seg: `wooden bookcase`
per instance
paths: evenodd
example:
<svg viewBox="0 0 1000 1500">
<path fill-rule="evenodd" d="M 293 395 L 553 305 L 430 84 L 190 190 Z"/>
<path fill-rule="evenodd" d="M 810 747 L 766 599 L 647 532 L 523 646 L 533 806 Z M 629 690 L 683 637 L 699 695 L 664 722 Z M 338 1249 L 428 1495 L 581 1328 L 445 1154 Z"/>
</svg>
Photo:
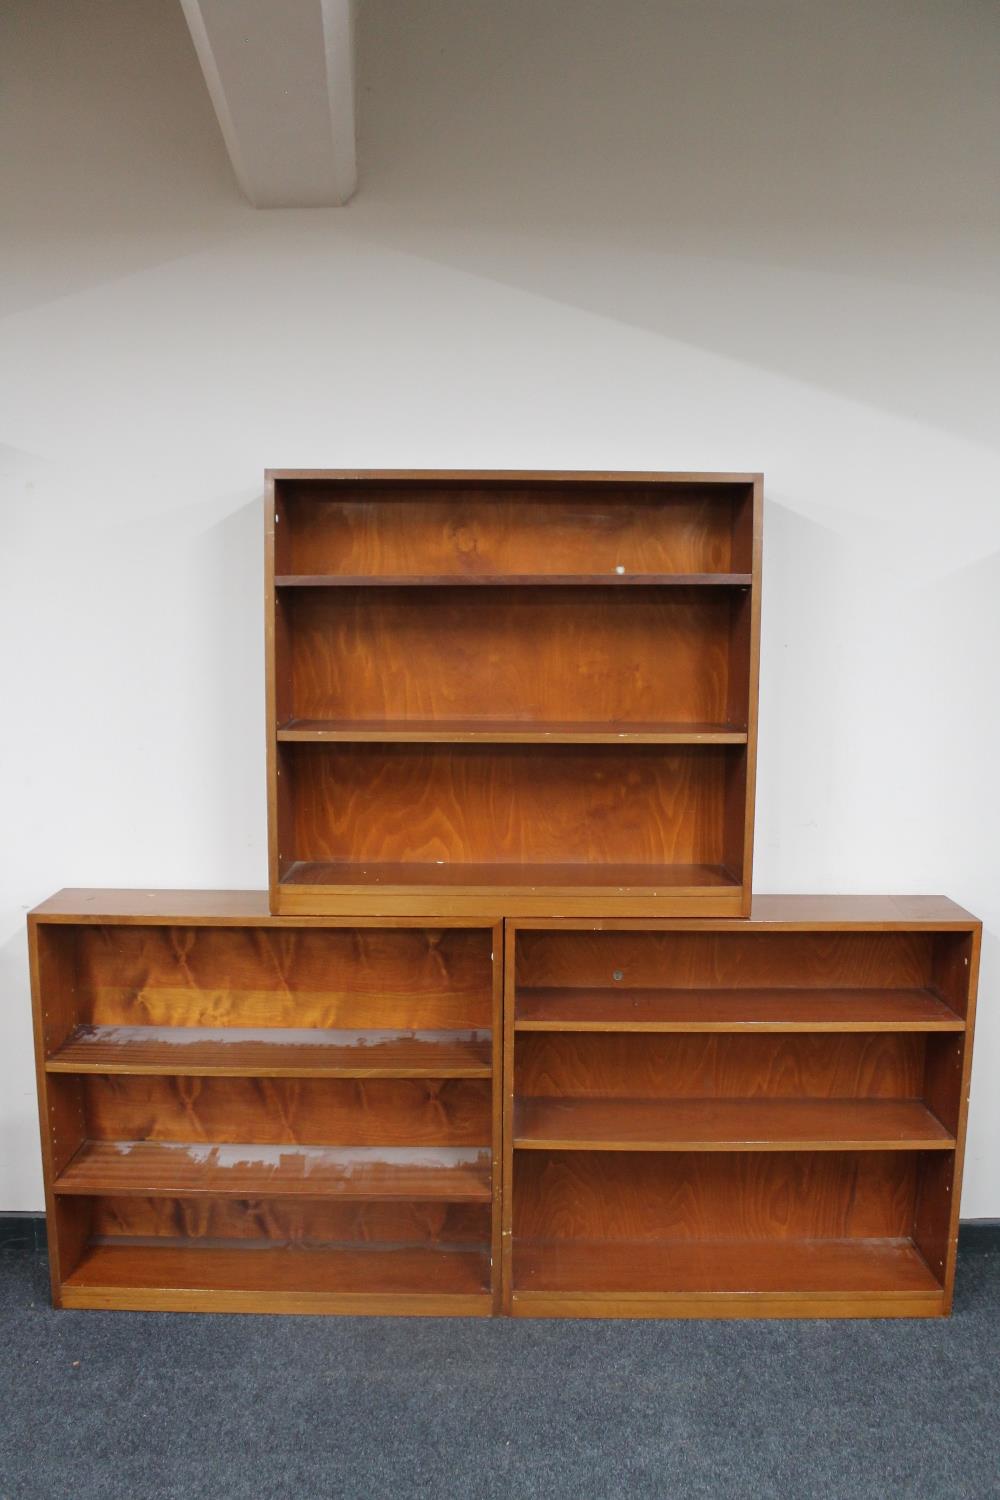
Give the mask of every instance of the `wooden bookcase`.
<svg viewBox="0 0 1000 1500">
<path fill-rule="evenodd" d="M 507 923 L 505 1015 L 504 1305 L 515 1316 L 935 1316 L 951 1311 L 981 928 L 973 917 L 942 897 L 757 897 L 749 922 L 521 921 Z"/>
<path fill-rule="evenodd" d="M 265 893 L 65 891 L 28 917 L 37 1063 L 53 1299 L 60 1306 L 221 1311 L 489 1314 L 498 1306 L 500 1139 L 499 1038 L 502 934 L 499 925 L 460 917 L 429 923 L 403 917 L 298 920 L 268 916 Z"/>
<path fill-rule="evenodd" d="M 762 487 L 760 475 L 271 471 L 266 486 L 270 898 L 276 913 L 745 916 L 749 910 L 756 746 Z"/>
</svg>

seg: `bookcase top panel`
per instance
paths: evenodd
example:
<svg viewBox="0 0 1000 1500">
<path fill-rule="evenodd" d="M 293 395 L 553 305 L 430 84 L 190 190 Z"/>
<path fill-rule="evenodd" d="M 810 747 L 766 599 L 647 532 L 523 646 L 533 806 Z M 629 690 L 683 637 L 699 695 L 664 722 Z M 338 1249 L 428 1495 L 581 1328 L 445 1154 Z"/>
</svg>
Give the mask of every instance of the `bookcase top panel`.
<svg viewBox="0 0 1000 1500">
<path fill-rule="evenodd" d="M 35 908 L 30 915 L 41 921 L 175 923 L 364 926 L 408 926 L 485 927 L 502 918 L 464 917 L 271 916 L 266 891 L 169 890 L 69 888 L 59 891 Z M 638 930 L 693 928 L 744 931 L 756 927 L 837 928 L 843 926 L 953 928 L 970 931 L 980 925 L 977 918 L 943 895 L 764 895 L 755 895 L 749 919 L 522 919 L 519 926 Z"/>
</svg>

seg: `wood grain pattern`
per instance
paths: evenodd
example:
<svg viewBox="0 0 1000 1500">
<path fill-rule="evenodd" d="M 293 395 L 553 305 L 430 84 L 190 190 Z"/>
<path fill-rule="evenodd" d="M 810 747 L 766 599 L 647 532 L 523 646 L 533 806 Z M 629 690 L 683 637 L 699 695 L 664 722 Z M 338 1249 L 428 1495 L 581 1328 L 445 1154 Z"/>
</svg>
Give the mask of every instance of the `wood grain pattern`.
<svg viewBox="0 0 1000 1500">
<path fill-rule="evenodd" d="M 519 1031 L 583 1032 L 793 1032 L 816 1033 L 853 1032 L 962 1032 L 965 1021 L 928 989 L 871 989 L 815 988 L 762 990 L 754 989 L 587 989 L 565 988 L 520 988 L 516 994 L 515 1028 Z"/>
<path fill-rule="evenodd" d="M 674 573 L 748 571 L 751 560 L 738 527 L 739 508 L 746 505 L 752 478 L 737 483 L 664 479 L 649 483 L 640 476 L 589 477 L 581 483 L 569 477 L 442 475 L 397 482 L 371 475 L 362 485 L 328 475 L 307 483 L 278 478 L 285 519 L 276 539 L 276 572 L 306 574 L 472 576 L 597 573 L 614 575 L 619 566 L 631 573 Z"/>
<path fill-rule="evenodd" d="M 189 1197 L 194 1196 L 356 1198 L 491 1202 L 490 1152 L 471 1149 L 436 1147 L 332 1147 L 293 1145 L 270 1146 L 247 1143 L 220 1145 L 144 1140 L 87 1141 L 55 1181 L 55 1193 L 72 1195 Z"/>
<path fill-rule="evenodd" d="M 551 746 L 542 755 L 525 746 L 355 745 L 294 747 L 296 816 L 292 852 L 302 861 L 343 861 L 360 864 L 467 863 L 625 865 L 721 864 L 723 791 L 733 752 L 723 747 L 679 747 Z"/>
<path fill-rule="evenodd" d="M 633 990 L 670 988 L 755 990 L 928 988 L 932 984 L 932 935 L 915 932 L 832 932 L 774 933 L 744 928 L 717 933 L 647 929 L 643 930 L 568 931 L 520 930 L 517 952 L 517 984 L 522 987 L 595 987 Z"/>
<path fill-rule="evenodd" d="M 349 1078 L 491 1078 L 491 1031 L 433 1031 L 413 1032 L 219 1027 L 79 1026 L 46 1063 L 47 1072 L 207 1076 Z"/>
<path fill-rule="evenodd" d="M 367 719 L 293 718 L 278 727 L 277 740 L 282 743 L 399 742 L 424 743 L 567 744 L 617 744 L 623 742 L 645 744 L 712 744 L 739 745 L 747 743 L 747 731 L 732 724 L 718 724 L 705 721 L 661 722 L 630 721 L 627 727 L 618 727 L 602 721 L 583 720 L 542 722 L 522 720 L 462 719 L 446 718 L 433 719 Z"/>
<path fill-rule="evenodd" d="M 488 1080 L 255 1078 L 88 1075 L 83 1078 L 88 1137 L 92 1140 L 152 1140 L 182 1142 L 367 1146 L 463 1145 L 491 1147 L 491 1092 Z"/>
<path fill-rule="evenodd" d="M 786 1240 L 894 1239 L 911 1234 L 919 1159 L 917 1154 L 884 1150 L 852 1152 L 539 1152 L 516 1153 L 512 1225 L 515 1245 L 523 1239 L 616 1240 L 632 1246 L 647 1242 L 686 1241 L 693 1245 L 729 1240 L 778 1244 Z"/>
<path fill-rule="evenodd" d="M 516 1247 L 514 1262 L 515 1291 L 618 1297 L 678 1296 L 714 1294 L 816 1296 L 868 1294 L 905 1297 L 923 1294 L 940 1297 L 941 1286 L 909 1239 L 783 1240 L 780 1245 L 747 1241 L 669 1242 L 639 1246 L 619 1241 L 524 1241 Z"/>
<path fill-rule="evenodd" d="M 920 1096 L 924 1073 L 925 1038 L 915 1034 L 737 1035 L 715 1033 L 706 1035 L 562 1034 L 533 1033 L 517 1037 L 515 1069 L 519 1094 L 536 1097 L 571 1096 L 612 1100 L 634 1096 L 644 1099 L 832 1099 L 911 1099 Z"/>
<path fill-rule="evenodd" d="M 441 861 L 453 867 L 453 888 L 477 865 L 517 862 L 527 870 L 512 904 L 493 881 L 482 894 L 449 889 L 439 914 L 581 912 L 744 916 L 749 906 L 755 748 L 763 487 L 760 476 L 270 471 L 266 515 L 267 575 L 269 874 L 272 908 L 284 914 L 374 912 L 384 892 L 383 912 L 430 914 L 433 885 L 417 867 Z M 666 875 L 648 886 L 616 877 L 631 865 L 706 866 L 727 876 L 693 888 Z M 646 750 L 697 750 L 707 757 L 730 747 L 724 771 L 650 770 Z M 593 884 L 597 896 L 553 887 L 551 873 L 531 866 L 616 866 Z M 618 756 L 618 765 L 558 754 L 600 749 Z M 299 752 L 332 754 L 323 770 Z"/>
<path fill-rule="evenodd" d="M 954 1149 L 955 1140 L 924 1104 L 916 1100 L 718 1099 L 608 1099 L 606 1098 L 519 1098 L 514 1110 L 514 1144 L 517 1149 L 555 1150 L 688 1151 L 881 1150 Z"/>
<path fill-rule="evenodd" d="M 612 728 L 638 722 L 701 722 L 746 724 L 747 702 L 729 700 L 733 606 L 731 597 L 717 590 L 679 589 L 451 589 L 438 591 L 413 589 L 300 590 L 289 604 L 291 716 L 311 719 L 516 721 L 530 725 L 584 718 Z"/>
<path fill-rule="evenodd" d="M 196 1248 L 270 1247 L 309 1250 L 360 1244 L 489 1249 L 491 1211 L 489 1203 L 422 1200 L 367 1201 L 363 1199 L 253 1198 L 96 1197 L 89 1201 L 93 1242 L 148 1244 Z"/>
<path fill-rule="evenodd" d="M 278 929 L 257 925 L 231 928 L 118 926 L 85 926 L 77 932 L 79 1019 L 88 1025 L 217 1026 L 340 1029 L 489 1027 L 491 1018 L 491 931 L 369 927 Z"/>
<path fill-rule="evenodd" d="M 339 1313 L 424 1313 L 480 1315 L 489 1314 L 489 1255 L 483 1250 L 445 1253 L 413 1247 L 358 1247 L 321 1251 L 246 1250 L 108 1246 L 93 1246 L 64 1285 L 65 1306 L 211 1311 Z"/>
<path fill-rule="evenodd" d="M 620 572 L 610 573 L 571 573 L 567 574 L 525 573 L 479 574 L 472 573 L 364 575 L 277 574 L 273 580 L 277 590 L 354 588 L 361 587 L 378 589 L 408 587 L 431 588 L 458 587 L 521 588 L 555 587 L 559 588 L 584 586 L 619 589 L 637 587 L 682 588 L 748 588 L 752 581 L 751 573 L 686 573 Z"/>
</svg>

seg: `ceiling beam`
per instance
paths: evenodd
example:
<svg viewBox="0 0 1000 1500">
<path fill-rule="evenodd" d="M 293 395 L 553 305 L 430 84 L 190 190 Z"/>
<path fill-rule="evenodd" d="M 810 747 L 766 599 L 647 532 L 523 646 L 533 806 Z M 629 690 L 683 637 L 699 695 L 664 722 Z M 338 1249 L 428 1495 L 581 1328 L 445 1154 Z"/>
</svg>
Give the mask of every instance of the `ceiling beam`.
<svg viewBox="0 0 1000 1500">
<path fill-rule="evenodd" d="M 180 0 L 236 176 L 243 193 L 256 208 L 339 206 L 351 198 L 356 186 L 356 160 L 352 0 Z"/>
</svg>

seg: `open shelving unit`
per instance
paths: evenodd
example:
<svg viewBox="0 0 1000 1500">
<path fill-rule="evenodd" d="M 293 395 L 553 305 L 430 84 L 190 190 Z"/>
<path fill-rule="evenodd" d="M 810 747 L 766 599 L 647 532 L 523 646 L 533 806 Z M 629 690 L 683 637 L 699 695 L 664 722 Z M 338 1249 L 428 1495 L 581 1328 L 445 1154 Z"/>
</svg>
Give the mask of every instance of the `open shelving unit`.
<svg viewBox="0 0 1000 1500">
<path fill-rule="evenodd" d="M 266 496 L 270 897 L 279 913 L 743 915 L 749 910 L 755 768 L 762 484 L 758 475 L 273 471 Z"/>
<path fill-rule="evenodd" d="M 29 925 L 53 1298 L 61 1306 L 221 1310 L 490 1314 L 499 1298 L 500 1101 L 498 1063 L 502 948 L 500 924 L 459 917 L 431 925 L 406 917 L 296 920 L 269 916 L 264 893 L 106 892 L 63 892 L 30 915 Z"/>
<path fill-rule="evenodd" d="M 981 928 L 974 918 L 944 898 L 760 897 L 748 922 L 521 919 L 507 924 L 505 982 L 504 1308 L 521 1316 L 930 1316 L 948 1313 L 952 1298 Z"/>
</svg>

